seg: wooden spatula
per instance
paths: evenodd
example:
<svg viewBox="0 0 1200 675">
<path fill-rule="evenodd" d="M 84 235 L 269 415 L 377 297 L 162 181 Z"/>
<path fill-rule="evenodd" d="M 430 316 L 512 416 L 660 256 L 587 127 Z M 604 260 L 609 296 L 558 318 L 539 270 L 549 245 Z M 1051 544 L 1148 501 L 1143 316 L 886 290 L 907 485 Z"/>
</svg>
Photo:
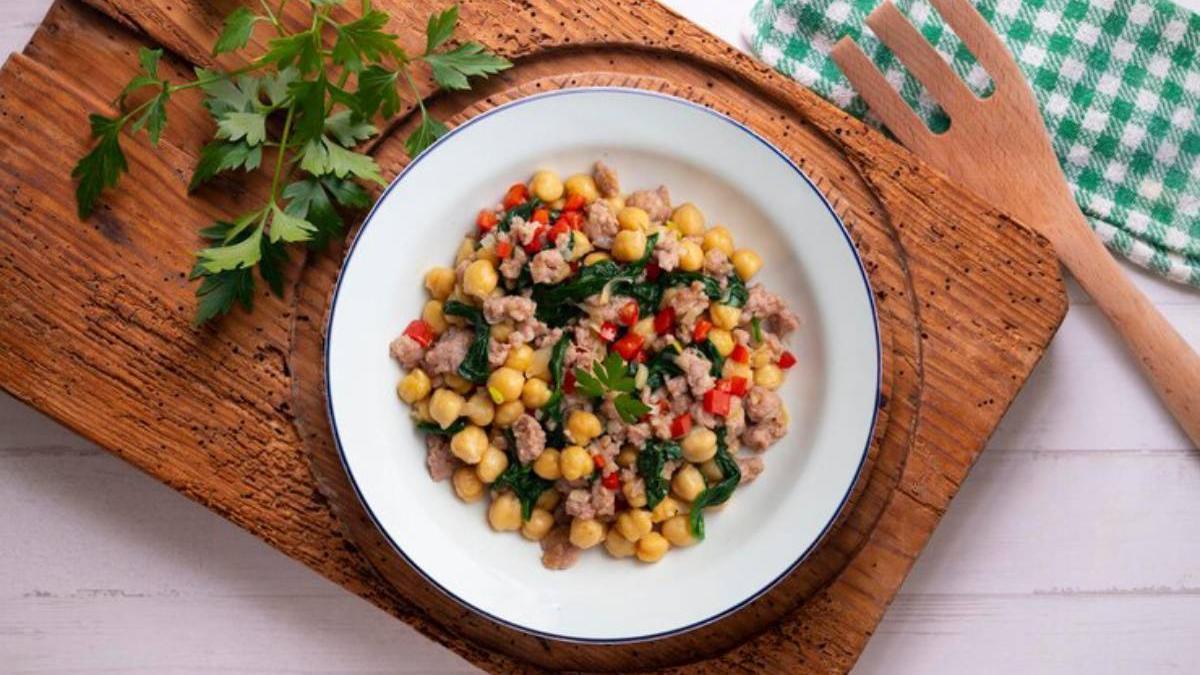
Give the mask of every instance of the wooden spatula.
<svg viewBox="0 0 1200 675">
<path fill-rule="evenodd" d="M 1057 255 L 1111 321 L 1141 365 L 1163 401 L 1195 445 L 1200 446 L 1200 358 L 1128 278 L 1089 227 L 1072 196 L 1044 128 L 1032 91 L 1001 40 L 967 0 L 930 0 L 933 5 L 992 78 L 995 92 L 984 100 L 974 95 L 912 24 L 888 0 L 871 13 L 866 22 L 938 102 L 951 120 L 948 131 L 935 135 L 897 93 L 859 47 L 846 36 L 832 49 L 832 57 L 852 84 L 900 141 L 935 167 L 1045 236 L 1057 250 Z"/>
</svg>

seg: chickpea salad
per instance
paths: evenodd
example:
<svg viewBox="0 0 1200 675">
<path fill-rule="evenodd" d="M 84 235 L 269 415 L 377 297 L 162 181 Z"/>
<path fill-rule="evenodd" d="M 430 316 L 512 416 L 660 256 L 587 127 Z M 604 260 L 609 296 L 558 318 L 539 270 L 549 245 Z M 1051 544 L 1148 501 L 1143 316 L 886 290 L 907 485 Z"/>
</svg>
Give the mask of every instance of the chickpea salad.
<svg viewBox="0 0 1200 675">
<path fill-rule="evenodd" d="M 777 391 L 796 359 L 783 342 L 800 324 L 781 298 L 751 281 L 764 263 L 754 250 L 736 248 L 731 233 L 723 226 L 707 227 L 702 211 L 690 202 L 673 206 L 667 187 L 623 193 L 615 171 L 598 161 L 591 172 L 562 179 L 551 171 L 537 171 L 528 182 L 511 185 L 498 205 L 482 210 L 458 248 L 454 266 L 429 269 L 423 280 L 430 296 L 421 313 L 390 345 L 390 353 L 406 372 L 396 388 L 426 440 L 428 472 L 435 481 L 449 481 L 458 498 L 468 503 L 488 499 L 487 521 L 495 531 L 518 531 L 527 539 L 541 542 L 543 564 L 552 570 L 569 568 L 586 549 L 602 546 L 611 556 L 657 563 L 673 547 L 691 546 L 705 538 L 704 511 L 719 508 L 764 470 L 763 453 L 787 433 L 788 414 Z"/>
</svg>

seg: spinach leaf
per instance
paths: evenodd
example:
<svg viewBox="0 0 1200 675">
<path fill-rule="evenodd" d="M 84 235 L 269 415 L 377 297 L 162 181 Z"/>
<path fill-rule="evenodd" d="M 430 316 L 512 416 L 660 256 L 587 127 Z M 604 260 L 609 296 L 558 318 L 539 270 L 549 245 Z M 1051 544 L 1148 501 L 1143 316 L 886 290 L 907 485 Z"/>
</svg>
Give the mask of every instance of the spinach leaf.
<svg viewBox="0 0 1200 675">
<path fill-rule="evenodd" d="M 532 463 L 522 465 L 511 448 L 515 447 L 515 443 L 510 442 L 509 459 L 509 465 L 491 486 L 493 490 L 511 489 L 521 503 L 522 519 L 527 521 L 539 496 L 554 484 L 538 476 L 533 472 Z"/>
<path fill-rule="evenodd" d="M 485 318 L 481 309 L 473 307 L 457 301 L 449 301 L 444 305 L 443 312 L 448 315 L 459 316 L 470 320 L 474 327 L 475 335 L 464 359 L 457 370 L 464 379 L 479 384 L 485 383 L 489 375 L 488 354 L 488 346 L 490 335 L 490 327 Z"/>
<path fill-rule="evenodd" d="M 682 285 L 690 285 L 697 280 L 703 284 L 706 296 L 711 300 L 720 300 L 723 294 L 719 282 L 716 278 L 697 272 L 673 271 L 661 277 L 664 288 Z"/>
<path fill-rule="evenodd" d="M 648 370 L 647 387 L 652 391 L 664 385 L 666 378 L 684 374 L 675 362 L 676 356 L 675 352 L 668 348 L 658 352 L 647 361 L 646 365 Z"/>
<path fill-rule="evenodd" d="M 435 422 L 419 421 L 416 425 L 417 429 L 426 433 L 438 435 L 451 436 L 457 433 L 466 427 L 467 422 L 466 418 L 460 417 L 452 423 L 447 429 L 442 429 L 440 425 Z"/>
<path fill-rule="evenodd" d="M 573 279 L 557 284 L 537 284 L 533 286 L 532 298 L 537 306 L 536 314 L 538 319 L 551 326 L 560 327 L 579 314 L 580 310 L 575 305 L 602 291 L 606 284 L 620 275 L 622 270 L 618 264 L 610 260 L 583 267 Z"/>
<path fill-rule="evenodd" d="M 720 301 L 723 304 L 733 307 L 743 307 L 746 303 L 748 299 L 748 290 L 743 281 L 736 273 L 728 276 L 728 287 L 724 296 Z"/>
<path fill-rule="evenodd" d="M 553 391 L 549 400 L 542 409 L 542 416 L 543 426 L 548 428 L 547 443 L 553 447 L 562 447 L 565 441 L 562 405 L 564 394 L 563 390 L 565 353 L 572 339 L 565 333 L 555 345 L 549 363 L 549 367 L 554 385 Z"/>
<path fill-rule="evenodd" d="M 706 339 L 697 347 L 701 352 L 711 363 L 710 373 L 715 377 L 720 378 L 722 374 L 725 357 L 721 356 L 714 345 L 710 340 Z"/>
<path fill-rule="evenodd" d="M 631 279 L 621 279 L 613 284 L 612 289 L 613 294 L 632 298 L 638 303 L 640 316 L 645 317 L 653 316 L 658 310 L 665 288 L 659 284 L 650 282 L 638 282 Z"/>
<path fill-rule="evenodd" d="M 668 460 L 679 460 L 682 456 L 682 451 L 678 443 L 653 439 L 647 442 L 642 450 L 638 453 L 637 460 L 638 471 L 644 483 L 648 509 L 652 509 L 660 503 L 667 495 L 669 488 L 668 479 L 663 477 L 663 468 Z"/>
<path fill-rule="evenodd" d="M 703 509 L 707 507 L 720 505 L 729 499 L 741 481 L 741 472 L 736 462 L 728 450 L 725 438 L 726 430 L 722 427 L 716 430 L 717 438 L 717 453 L 714 460 L 724 476 L 721 481 L 707 488 L 696 497 L 691 506 L 690 521 L 690 530 L 697 539 L 704 539 L 705 535 Z"/>
</svg>

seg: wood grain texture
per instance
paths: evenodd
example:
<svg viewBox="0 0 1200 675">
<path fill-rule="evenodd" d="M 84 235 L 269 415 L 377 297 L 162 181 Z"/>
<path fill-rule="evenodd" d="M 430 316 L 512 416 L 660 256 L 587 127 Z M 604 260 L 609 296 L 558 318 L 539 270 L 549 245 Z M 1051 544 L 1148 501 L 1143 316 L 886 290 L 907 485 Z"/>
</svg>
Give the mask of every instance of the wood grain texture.
<svg viewBox="0 0 1200 675">
<path fill-rule="evenodd" d="M 199 117 L 175 116 L 160 156 L 134 142 L 130 162 L 145 180 L 112 195 L 91 225 L 74 225 L 66 164 L 83 149 L 83 137 L 63 131 L 58 120 L 78 118 L 103 103 L 127 76 L 140 31 L 182 56 L 200 61 L 212 35 L 212 10 L 190 2 L 169 4 L 96 2 L 125 28 L 75 3 L 58 4 L 24 56 L 15 56 L 1 75 L 0 183 L 10 195 L 0 268 L 4 329 L 0 334 L 0 384 L 330 578 L 375 602 L 478 664 L 502 671 L 529 667 L 463 638 L 463 630 L 494 644 L 503 635 L 459 608 L 417 603 L 379 581 L 358 549 L 343 537 L 328 504 L 314 486 L 291 419 L 292 371 L 286 357 L 292 329 L 319 322 L 321 309 L 265 299 L 253 318 L 235 316 L 216 333 L 188 329 L 191 289 L 177 273 L 187 267 L 193 232 L 177 222 L 202 223 L 262 186 L 224 196 L 215 189 L 192 201 L 184 196 L 184 177 L 209 123 Z M 887 433 L 904 428 L 916 436 L 896 464 L 896 489 L 878 500 L 880 510 L 861 547 L 837 554 L 849 562 L 806 603 L 781 623 L 709 662 L 708 667 L 848 670 L 1000 415 L 1042 352 L 1065 309 L 1060 281 L 1044 242 L 945 182 L 895 146 L 775 74 L 755 65 L 655 4 L 613 2 L 585 12 L 569 4 L 477 2 L 463 9 L 466 31 L 520 59 L 520 68 L 490 85 L 496 90 L 523 85 L 525 74 L 601 64 L 642 78 L 676 68 L 671 78 L 740 112 L 754 111 L 752 122 L 843 198 L 858 244 L 865 249 L 885 310 L 910 321 L 892 335 L 894 386 L 907 381 L 911 394 L 889 397 Z M 410 40 L 427 8 L 379 3 L 394 11 Z M 620 667 L 622 655 L 562 653 L 574 665 Z M 41 157 L 21 139 L 49 137 L 65 149 L 57 157 Z M 504 28 L 531 11 L 530 25 L 563 27 L 552 31 Z M 388 135 L 377 149 L 382 164 L 394 170 L 403 158 L 388 158 Z M 469 101 L 439 96 L 437 105 L 464 111 Z M 16 258 L 17 250 L 46 251 L 44 259 Z M 677 645 L 660 654 L 662 664 L 679 658 Z M 96 72 L 97 53 L 114 65 Z M 47 101 L 40 93 L 61 89 L 66 92 Z M 635 26 L 636 32 L 615 31 L 608 26 Z M 552 661 L 558 651 L 539 644 Z M 67 74 L 89 72 L 83 81 Z"/>
</svg>

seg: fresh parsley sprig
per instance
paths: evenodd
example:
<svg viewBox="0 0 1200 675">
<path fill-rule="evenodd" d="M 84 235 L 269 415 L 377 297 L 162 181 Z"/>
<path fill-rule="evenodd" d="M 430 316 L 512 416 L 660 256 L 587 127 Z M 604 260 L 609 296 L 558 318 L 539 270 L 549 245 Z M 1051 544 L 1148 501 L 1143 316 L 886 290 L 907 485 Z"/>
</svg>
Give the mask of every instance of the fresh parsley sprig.
<svg viewBox="0 0 1200 675">
<path fill-rule="evenodd" d="M 602 398 L 609 392 L 614 393 L 613 402 L 618 413 L 626 423 L 634 424 L 644 415 L 650 411 L 650 407 L 634 395 L 636 387 L 635 378 L 629 372 L 628 364 L 615 352 L 610 352 L 603 361 L 595 364 L 591 373 L 582 368 L 576 368 L 575 373 L 578 390 L 591 397 Z"/>
<path fill-rule="evenodd" d="M 287 245 L 301 242 L 319 249 L 344 229 L 342 210 L 366 208 L 371 200 L 362 183 L 384 183 L 375 159 L 354 149 L 379 133 L 371 121 L 378 115 L 393 117 L 401 107 L 400 87 L 407 89 L 418 107 L 420 122 L 404 143 L 410 157 L 421 153 L 449 129 L 429 114 L 410 71 L 417 61 L 428 65 L 439 87 L 455 90 L 469 89 L 471 77 L 487 77 L 512 65 L 475 42 L 448 45 L 459 17 L 457 4 L 428 18 L 424 51 L 411 56 L 386 29 L 389 16 L 364 0 L 360 17 L 344 22 L 334 19 L 331 11 L 345 0 L 305 0 L 312 17 L 304 30 L 292 31 L 279 20 L 291 0 L 261 1 L 262 14 L 241 6 L 229 14 L 213 47 L 214 56 L 247 49 L 257 25 L 269 25 L 274 34 L 263 52 L 231 72 L 196 68 L 194 80 L 173 84 L 159 69 L 163 50 L 142 48 L 139 52 L 139 73 L 118 93 L 116 116 L 93 114 L 89 119 L 95 144 L 74 168 L 78 214 L 82 220 L 92 214 L 104 189 L 116 186 L 128 166 L 120 135 L 144 130 L 152 145 L 157 145 L 167 124 L 169 101 L 179 91 L 198 88 L 205 94 L 204 105 L 217 126 L 212 140 L 203 147 L 187 188 L 191 193 L 221 174 L 237 170 L 249 172 L 263 167 L 265 153 L 275 155 L 265 163 L 272 171 L 271 190 L 260 207 L 208 227 L 200 233 L 209 244 L 198 252 L 191 278 L 200 280 L 195 321 L 198 325 L 230 311 L 236 303 L 251 310 L 255 291 L 254 267 L 276 296 L 283 293 L 283 268 L 288 259 Z"/>
</svg>

